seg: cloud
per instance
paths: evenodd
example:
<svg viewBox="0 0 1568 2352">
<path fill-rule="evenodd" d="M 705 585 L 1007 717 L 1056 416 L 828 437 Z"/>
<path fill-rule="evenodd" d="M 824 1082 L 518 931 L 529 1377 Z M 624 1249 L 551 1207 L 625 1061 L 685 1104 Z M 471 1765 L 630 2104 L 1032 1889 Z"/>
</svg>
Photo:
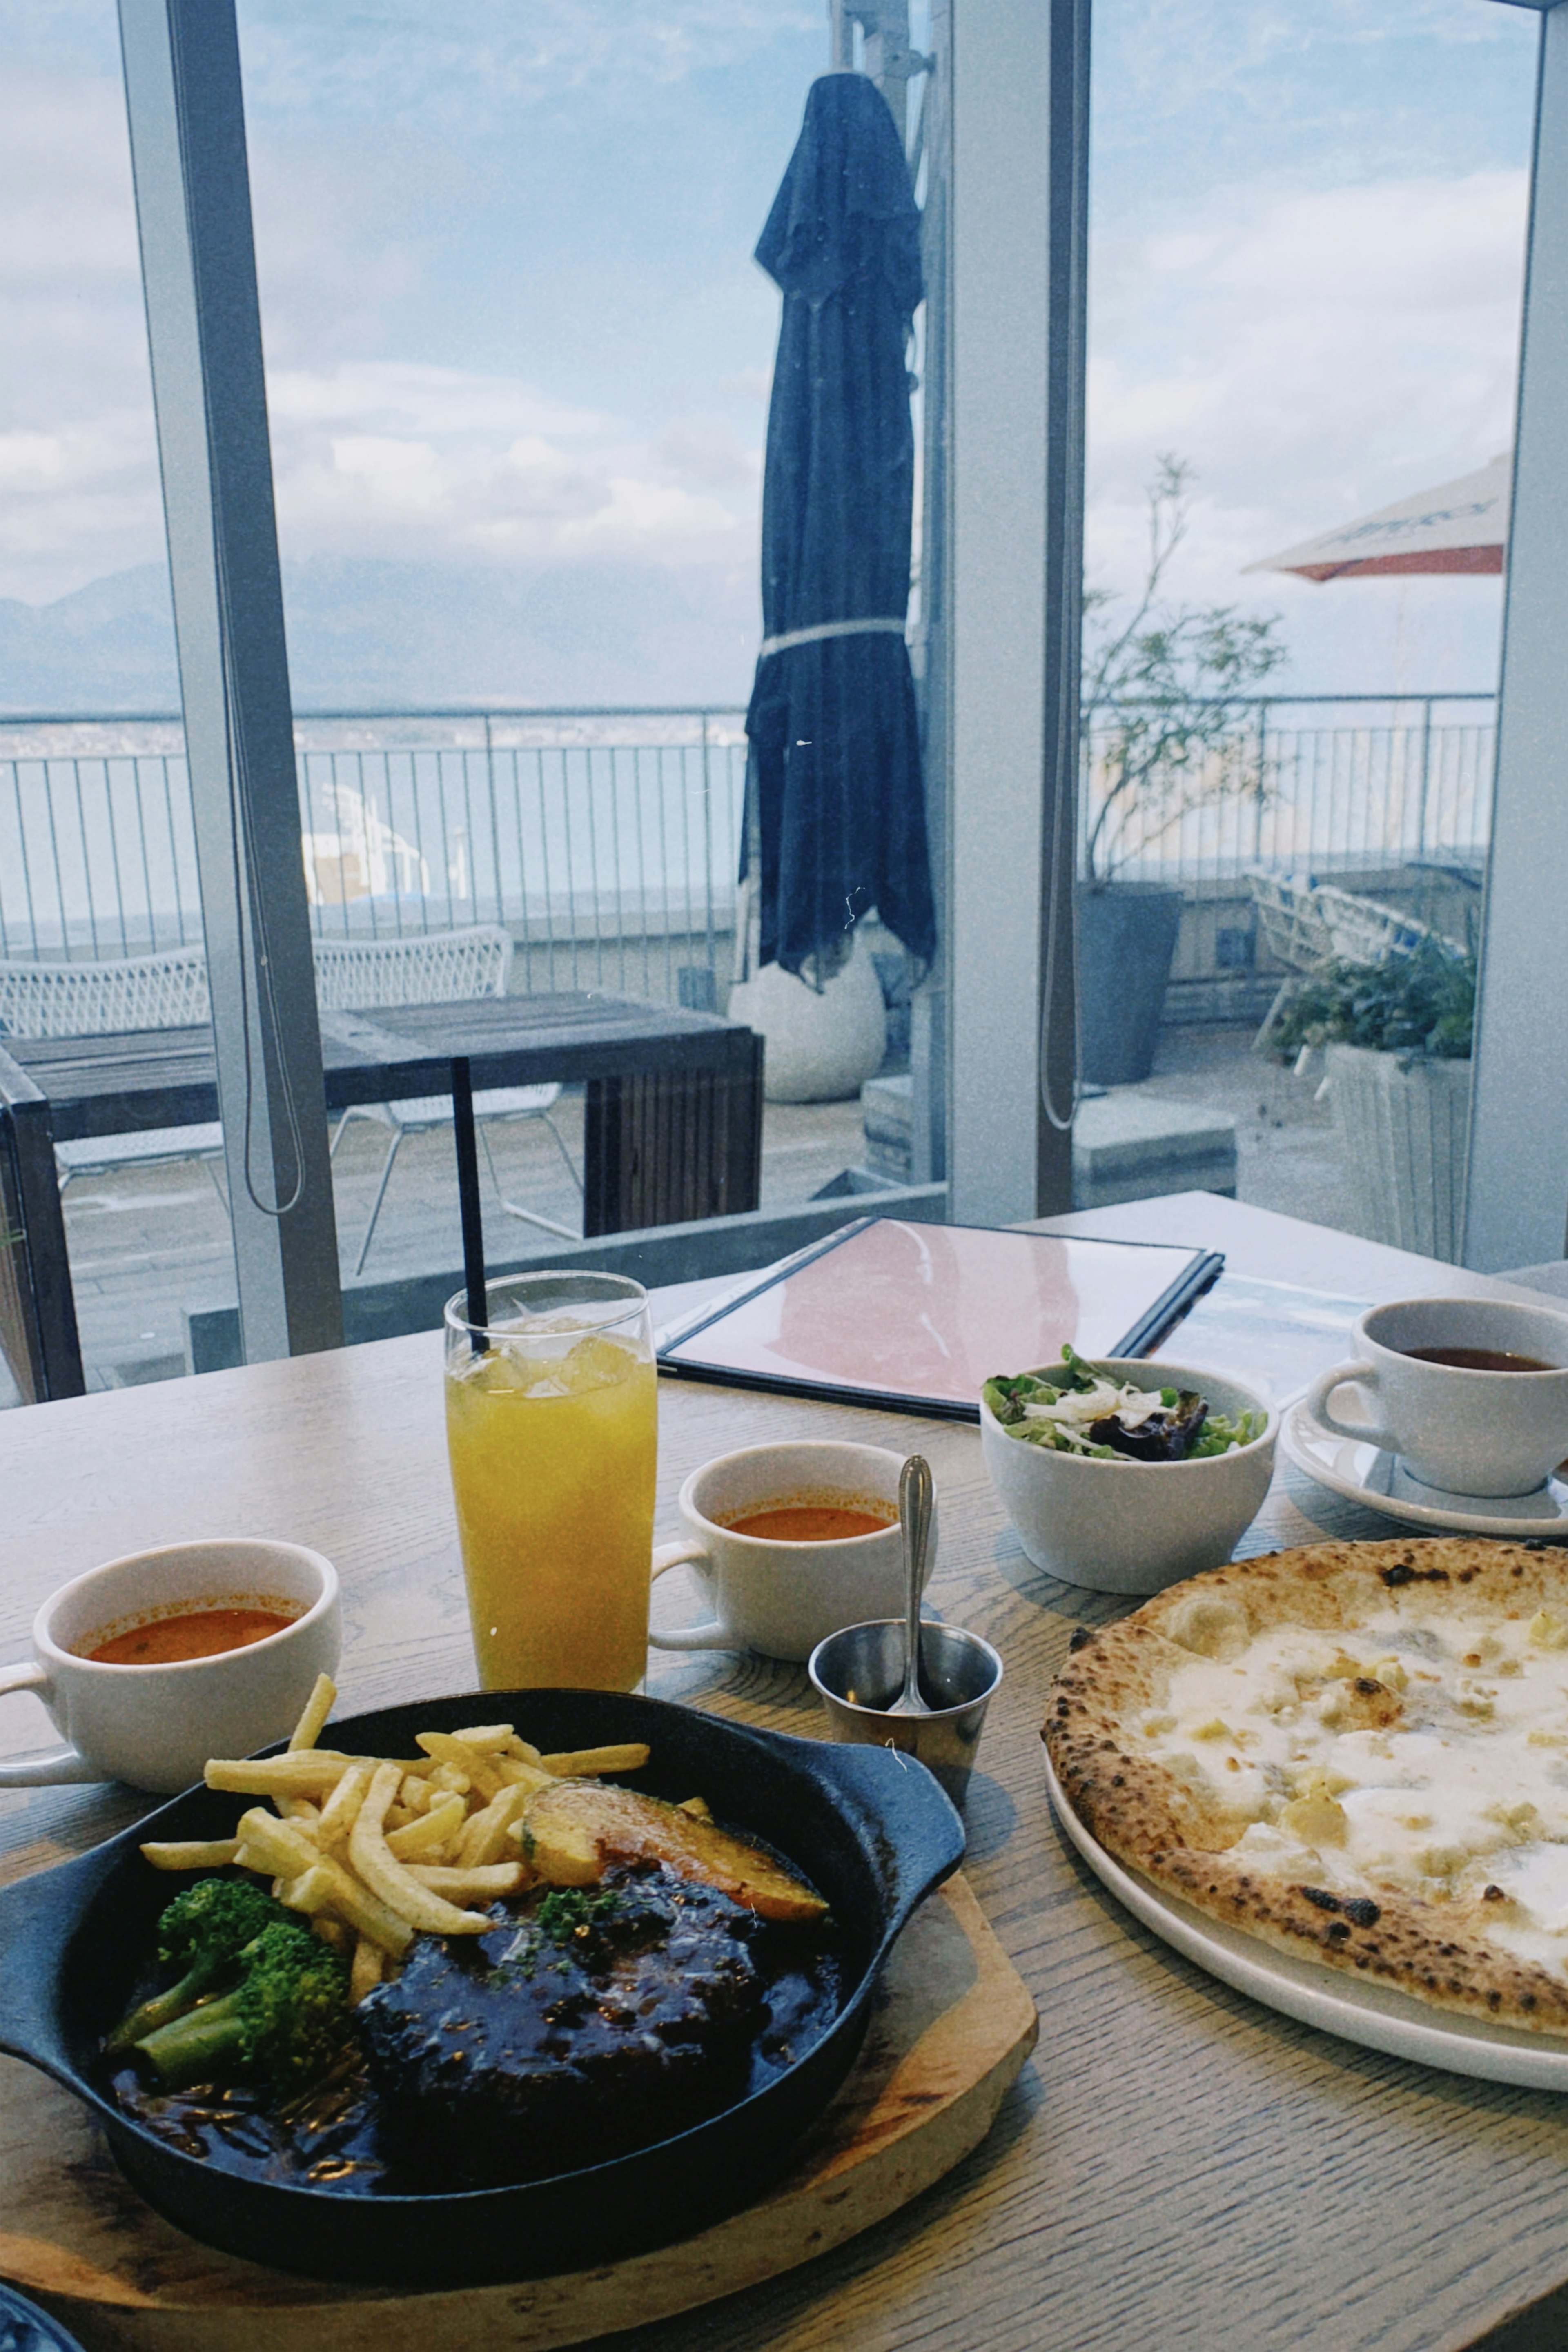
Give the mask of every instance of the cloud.
<svg viewBox="0 0 1568 2352">
<path fill-rule="evenodd" d="M 650 455 L 672 479 L 742 499 L 749 507 L 761 496 L 762 452 L 758 446 L 747 445 L 723 418 L 699 415 L 685 415 L 672 419 L 650 444 Z"/>
<path fill-rule="evenodd" d="M 1415 177 L 1304 193 L 1230 187 L 1187 221 L 1098 253 L 1089 403 L 1090 492 L 1088 531 L 1090 575 L 1127 588 L 1138 575 L 1145 531 L 1142 492 L 1156 453 L 1170 448 L 1193 461 L 1199 479 L 1189 539 L 1172 577 L 1179 593 L 1213 601 L 1279 601 L 1272 583 L 1240 580 L 1244 564 L 1331 525 L 1480 464 L 1510 440 L 1526 197 L 1524 174 L 1499 170 L 1448 179 Z M 1301 606 L 1318 628 L 1325 607 Z"/>
<path fill-rule="evenodd" d="M 1310 163 L 1310 146 L 1300 152 L 1306 116 L 1326 99 L 1342 123 L 1362 109 L 1383 117 L 1383 137 L 1400 137 L 1400 120 L 1413 95 L 1410 59 L 1441 70 L 1444 52 L 1521 42 L 1525 23 L 1493 0 L 1385 0 L 1374 10 L 1363 0 L 1315 0 L 1309 10 L 1289 0 L 1124 0 L 1095 26 L 1096 104 L 1119 144 L 1159 150 L 1149 126 L 1189 115 L 1212 137 L 1228 133 L 1226 113 L 1237 102 L 1296 126 L 1290 164 Z M 1427 122 L 1428 140 L 1447 127 L 1440 120 Z M 1378 77 L 1392 62 L 1393 86 Z"/>
<path fill-rule="evenodd" d="M 823 11 L 808 0 L 656 0 L 633 7 L 625 0 L 528 0 L 527 7 L 498 10 L 491 0 L 448 0 L 434 16 L 422 0 L 384 0 L 354 15 L 355 39 L 344 40 L 341 23 L 293 0 L 254 0 L 244 19 L 244 56 L 247 80 L 258 105 L 298 112 L 332 111 L 443 121 L 468 114 L 488 123 L 498 110 L 542 103 L 571 91 L 591 90 L 606 104 L 745 60 L 787 36 L 823 37 Z"/>
<path fill-rule="evenodd" d="M 771 368 L 757 367 L 740 371 L 721 378 L 718 388 L 724 395 L 742 401 L 765 404 L 770 398 L 773 377 Z"/>
<path fill-rule="evenodd" d="M 363 427 L 439 435 L 470 433 L 542 434 L 578 436 L 609 430 L 610 420 L 596 412 L 574 408 L 507 376 L 394 360 L 363 360 L 320 370 L 284 368 L 268 371 L 268 404 L 274 424 L 291 427 L 352 422 Z"/>
<path fill-rule="evenodd" d="M 640 403 L 640 414 L 563 394 L 571 370 L 554 356 L 563 324 L 592 343 L 614 305 L 621 258 L 607 252 L 608 287 L 581 268 L 563 314 L 489 333 L 486 310 L 516 299 L 500 251 L 473 237 L 468 171 L 483 176 L 484 156 L 433 144 L 426 127 L 405 124 L 393 142 L 358 122 L 347 144 L 328 152 L 295 124 L 289 138 L 251 142 L 277 500 L 284 554 L 508 564 L 618 559 L 636 563 L 754 562 L 762 423 L 752 386 L 728 391 L 738 340 L 707 278 L 697 281 L 722 312 L 710 369 L 612 370 L 614 388 Z M 15 62 L 0 5 L 0 594 L 43 604 L 102 576 L 163 559 L 163 529 L 123 94 L 101 62 L 71 72 Z M 742 5 L 730 25 L 718 5 L 657 7 L 628 34 L 625 11 L 548 3 L 520 29 L 497 37 L 512 70 L 581 35 L 571 79 L 620 28 L 638 57 L 658 52 L 667 79 L 771 37 L 772 5 Z M 473 270 L 473 341 L 502 354 L 500 365 L 444 363 L 457 339 L 431 322 L 450 258 Z M 430 184 L 449 181 L 451 211 L 425 235 L 418 205 L 388 231 L 384 199 L 400 170 Z M 398 1 L 373 20 L 422 56 L 478 16 L 459 11 L 436 36 Z M 557 380 L 549 385 L 505 364 L 512 346 L 550 350 Z M 700 404 L 732 398 L 755 428 L 741 432 Z M 374 64 L 377 45 L 342 41 L 338 46 Z M 704 315 L 679 341 L 714 332 Z M 302 19 L 298 37 L 312 42 L 321 28 Z"/>
<path fill-rule="evenodd" d="M 622 420 L 562 404 L 511 378 L 395 362 L 362 362 L 325 372 L 285 371 L 269 386 L 280 533 L 290 555 L 351 554 L 407 561 L 559 562 L 616 555 L 632 562 L 735 562 L 754 548 L 761 459 L 721 418 L 677 415 L 651 438 L 630 435 Z"/>
<path fill-rule="evenodd" d="M 1093 255 L 1087 569 L 1090 579 L 1125 593 L 1141 579 L 1148 528 L 1143 491 L 1158 452 L 1174 450 L 1196 468 L 1189 535 L 1171 571 L 1172 592 L 1182 598 L 1280 612 L 1291 662 L 1285 677 L 1304 689 L 1485 688 L 1494 677 L 1501 597 L 1491 581 L 1369 582 L 1319 588 L 1279 575 L 1241 576 L 1258 558 L 1482 463 L 1511 441 L 1527 184 L 1523 172 L 1494 170 L 1448 177 L 1410 175 L 1303 192 L 1258 183 L 1224 187 L 1142 238 L 1103 238 Z"/>
</svg>

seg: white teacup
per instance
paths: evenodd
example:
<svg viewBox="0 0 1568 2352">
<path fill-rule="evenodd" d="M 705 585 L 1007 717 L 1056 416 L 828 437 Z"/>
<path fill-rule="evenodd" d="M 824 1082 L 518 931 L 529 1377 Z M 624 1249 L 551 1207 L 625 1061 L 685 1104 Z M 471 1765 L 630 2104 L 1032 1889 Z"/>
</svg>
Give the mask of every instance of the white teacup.
<svg viewBox="0 0 1568 2352">
<path fill-rule="evenodd" d="M 1568 1315 L 1512 1301 L 1474 1298 L 1426 1298 L 1383 1305 L 1361 1316 L 1354 1329 L 1359 1360 L 1332 1368 L 1311 1384 L 1305 1410 L 1328 1431 L 1393 1452 L 1413 1479 L 1450 1493 L 1480 1497 L 1517 1496 L 1536 1491 L 1568 1454 Z M 1489 1350 L 1534 1360 L 1545 1370 L 1518 1371 L 1474 1369 L 1422 1360 L 1409 1349 Z M 1351 1420 L 1334 1412 L 1335 1390 L 1352 1384 L 1375 1402 L 1376 1420 Z"/>
<path fill-rule="evenodd" d="M 851 1623 L 903 1614 L 904 1583 L 898 1499 L 902 1456 L 880 1447 L 824 1441 L 752 1446 L 720 1457 L 690 1475 L 680 1492 L 679 1507 L 689 1538 L 655 1549 L 653 1577 L 680 1563 L 694 1563 L 712 1589 L 716 1614 L 710 1622 L 673 1631 L 649 1630 L 655 1648 L 681 1651 L 747 1647 L 778 1659 L 803 1661 L 830 1634 Z M 870 1532 L 815 1542 L 744 1535 L 731 1524 L 741 1517 L 791 1505 L 843 1505 L 888 1514 L 889 1525 Z M 934 1512 L 927 1570 L 936 1552 Z"/>
<path fill-rule="evenodd" d="M 40 1609 L 32 1628 L 35 1660 L 0 1670 L 0 1692 L 32 1691 L 41 1699 L 68 1746 L 42 1755 L 0 1762 L 0 1787 L 119 1780 L 147 1791 L 172 1794 L 200 1780 L 209 1757 L 244 1756 L 290 1733 L 320 1674 L 334 1671 L 341 1649 L 341 1612 L 337 1574 L 324 1557 L 304 1547 L 271 1540 L 231 1538 L 171 1545 L 110 1561 L 58 1589 Z M 223 1606 L 273 1609 L 293 1621 L 259 1642 L 209 1656 L 156 1664 L 102 1664 L 80 1654 L 125 1632 L 163 1618 Z"/>
</svg>

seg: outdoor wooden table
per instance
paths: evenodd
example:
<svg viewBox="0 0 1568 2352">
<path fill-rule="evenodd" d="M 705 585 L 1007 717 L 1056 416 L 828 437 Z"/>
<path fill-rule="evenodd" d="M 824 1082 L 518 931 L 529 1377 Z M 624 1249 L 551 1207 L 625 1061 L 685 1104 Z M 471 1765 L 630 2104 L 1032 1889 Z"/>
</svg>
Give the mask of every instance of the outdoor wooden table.
<svg viewBox="0 0 1568 2352">
<path fill-rule="evenodd" d="M 475 1090 L 552 1081 L 584 1083 L 584 1236 L 755 1210 L 760 1198 L 763 1041 L 749 1029 L 708 1014 L 586 991 L 321 1014 L 325 1112 L 448 1091 L 456 1061 L 468 1060 Z M 54 1399 L 80 1393 L 84 1383 L 54 1155 L 55 1143 L 205 1123 L 218 1117 L 216 1065 L 210 1027 L 37 1040 L 12 1039 L 0 1045 L 0 1164 L 10 1129 L 12 1183 L 0 1186 L 0 1230 L 9 1188 L 30 1276 L 31 1297 L 13 1302 L 26 1328 L 26 1362 L 12 1365 L 23 1391 Z"/>
<path fill-rule="evenodd" d="M 969 1804 L 969 1881 L 1041 2009 L 1041 2044 L 984 2145 L 936 2189 L 841 2250 L 729 2301 L 614 2339 L 624 2352 L 1410 2352 L 1555 2343 L 1568 2298 L 1500 2335 L 1509 2317 L 1568 2288 L 1568 2104 L 1553 2096 L 1446 2075 L 1345 2044 L 1255 2005 L 1197 1970 L 1132 1921 L 1076 1860 L 1043 1795 L 1037 1732 L 1072 1627 L 1118 1612 L 1031 1570 L 991 1494 L 973 1427 L 669 1381 L 661 1393 L 658 1533 L 673 1533 L 675 1494 L 691 1467 L 735 1444 L 814 1434 L 920 1448 L 931 1459 L 941 1496 L 942 1549 L 931 1596 L 943 1613 L 983 1633 L 1002 1650 L 1008 1676 L 988 1724 Z M 56 1584 L 96 1561 L 154 1542 L 227 1531 L 301 1539 L 327 1551 L 344 1580 L 346 1710 L 467 1686 L 473 1674 L 442 1439 L 439 1336 L 432 1334 L 0 1415 L 0 1654 L 21 1655 L 33 1611 Z M 1232 1270 L 1370 1297 L 1501 1290 L 1479 1277 L 1203 1194 L 1057 1221 L 1068 1227 L 1224 1248 Z M 650 1688 L 756 1722 L 812 1734 L 818 1721 L 800 1671 L 725 1654 L 651 1664 Z M 0 1876 L 43 1868 L 125 1824 L 140 1809 L 128 1791 L 76 1789 L 0 1799 Z M 1244 1548 L 1388 1534 L 1390 1524 L 1284 1469 Z M 33 1701 L 12 1705 L 0 1735 L 12 1753 L 51 1736 Z M 661 1622 L 700 1613 L 678 1571 L 657 1588 Z"/>
</svg>

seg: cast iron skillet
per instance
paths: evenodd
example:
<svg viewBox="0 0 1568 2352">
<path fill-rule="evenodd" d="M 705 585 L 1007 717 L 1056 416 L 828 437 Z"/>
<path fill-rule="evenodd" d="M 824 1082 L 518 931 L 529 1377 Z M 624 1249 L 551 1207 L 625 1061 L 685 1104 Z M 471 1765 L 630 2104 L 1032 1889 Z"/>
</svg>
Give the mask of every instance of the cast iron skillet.
<svg viewBox="0 0 1568 2352">
<path fill-rule="evenodd" d="M 722 1822 L 760 1834 L 805 1870 L 826 1897 L 849 1945 L 846 2004 L 822 2040 L 758 2093 L 676 2137 L 595 2167 L 514 2186 L 423 2196 L 353 2197 L 236 2176 L 172 2147 L 106 2099 L 94 2076 L 100 2040 L 125 2008 L 163 1905 L 184 1881 L 153 1870 L 138 1852 L 141 1840 L 226 1836 L 251 1800 L 195 1787 L 95 1851 L 0 1893 L 0 2049 L 36 2063 L 93 2108 L 127 2177 L 158 2210 L 198 2237 L 243 2257 L 324 2277 L 420 2285 L 504 2280 L 579 2266 L 688 2234 L 752 2198 L 843 2082 L 865 2033 L 875 1981 L 895 1938 L 920 1901 L 956 1869 L 965 1844 L 959 1816 L 926 1769 L 889 1750 L 784 1738 L 655 1699 L 584 1690 L 466 1695 L 385 1709 L 330 1725 L 324 1742 L 354 1753 L 412 1755 L 416 1731 L 507 1718 L 544 1751 L 647 1740 L 651 1764 L 621 1782 L 674 1800 L 701 1793 Z"/>
</svg>

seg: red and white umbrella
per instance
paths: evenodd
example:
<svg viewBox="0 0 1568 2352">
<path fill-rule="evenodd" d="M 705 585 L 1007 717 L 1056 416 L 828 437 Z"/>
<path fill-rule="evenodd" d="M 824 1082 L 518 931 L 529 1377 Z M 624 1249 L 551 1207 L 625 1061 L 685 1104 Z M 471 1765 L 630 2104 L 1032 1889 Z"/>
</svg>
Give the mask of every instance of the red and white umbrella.
<svg viewBox="0 0 1568 2352">
<path fill-rule="evenodd" d="M 1474 473 L 1403 500 L 1249 566 L 1246 570 L 1289 572 L 1320 583 L 1346 577 L 1426 574 L 1498 575 L 1504 571 L 1511 491 L 1511 453 L 1505 452 Z"/>
</svg>

